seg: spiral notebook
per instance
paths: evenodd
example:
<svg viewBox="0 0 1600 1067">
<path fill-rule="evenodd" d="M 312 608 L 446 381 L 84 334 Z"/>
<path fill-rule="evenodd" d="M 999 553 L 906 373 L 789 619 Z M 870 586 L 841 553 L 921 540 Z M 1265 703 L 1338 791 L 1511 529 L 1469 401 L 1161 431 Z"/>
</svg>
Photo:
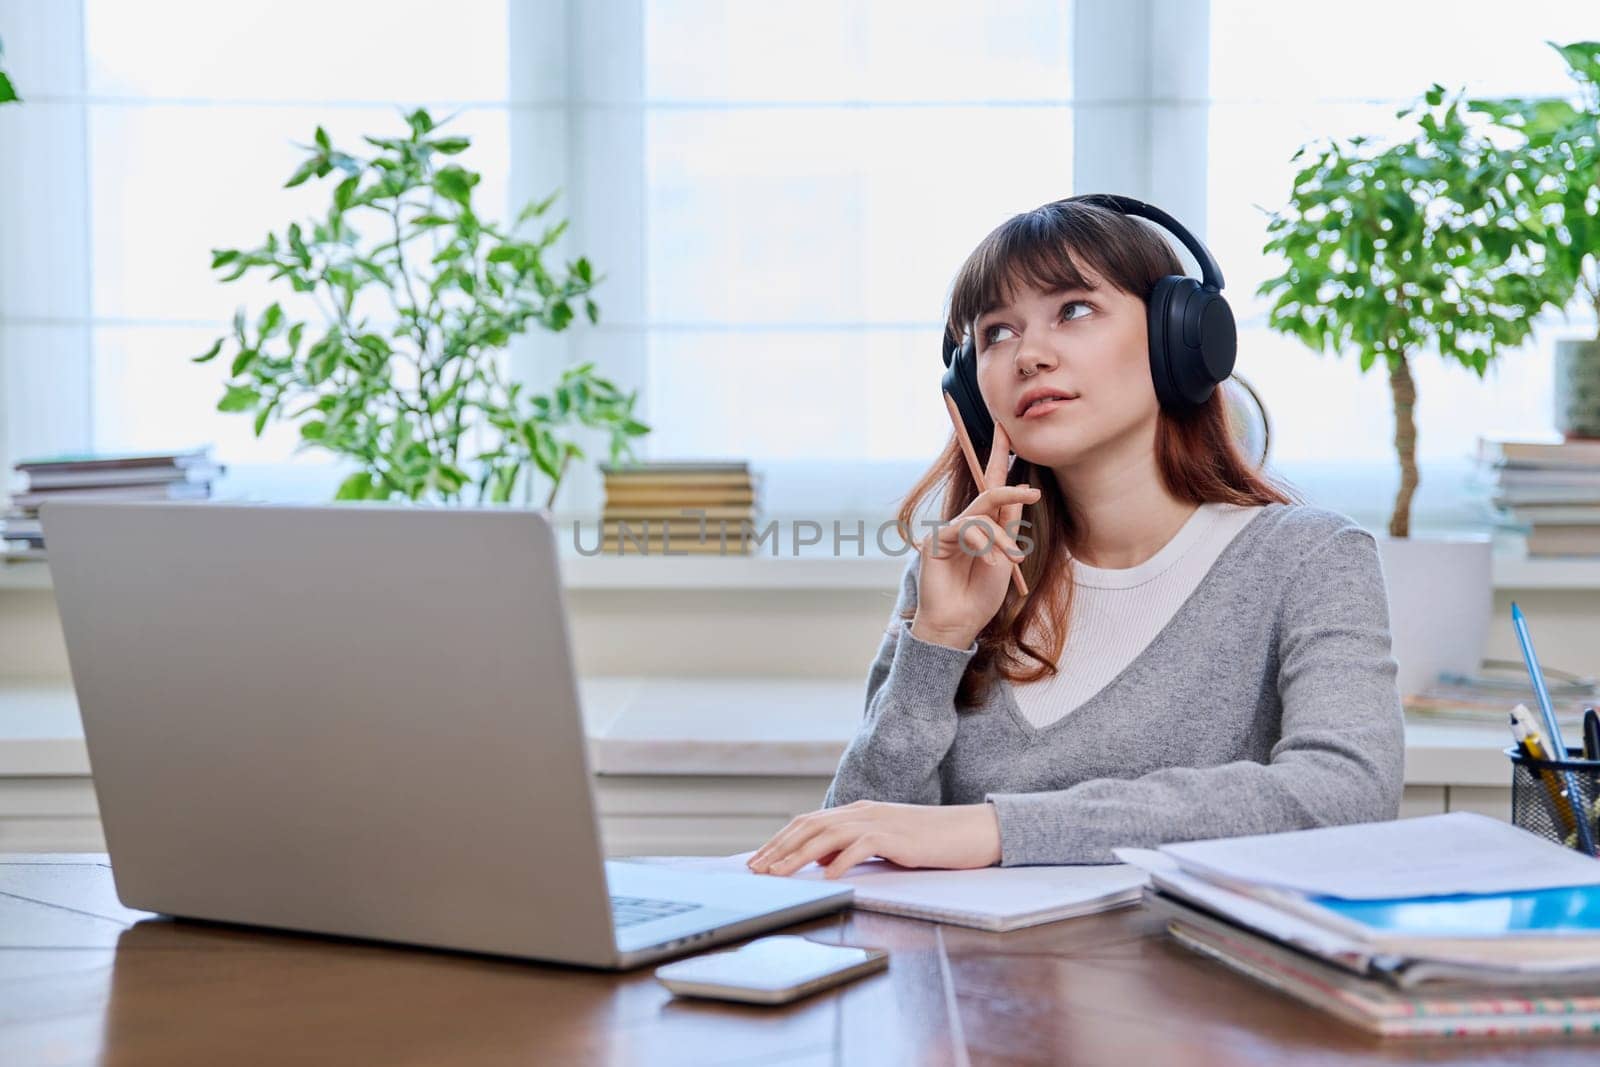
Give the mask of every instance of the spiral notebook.
<svg viewBox="0 0 1600 1067">
<path fill-rule="evenodd" d="M 839 881 L 854 887 L 853 908 L 998 932 L 1009 931 L 1108 910 L 1138 902 L 1146 875 L 1132 865 L 993 867 L 966 870 L 908 869 L 877 858 L 854 866 Z M 749 872 L 745 862 L 754 850 L 732 856 L 676 859 L 670 865 L 683 869 L 745 874 L 749 877 L 774 877 Z M 813 863 L 790 877 L 823 880 L 823 869 Z"/>
</svg>

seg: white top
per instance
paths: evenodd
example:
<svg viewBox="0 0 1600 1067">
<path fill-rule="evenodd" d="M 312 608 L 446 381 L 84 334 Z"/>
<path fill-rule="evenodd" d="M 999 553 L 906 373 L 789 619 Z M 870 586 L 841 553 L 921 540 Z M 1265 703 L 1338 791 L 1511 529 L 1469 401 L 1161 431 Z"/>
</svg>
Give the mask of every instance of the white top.
<svg viewBox="0 0 1600 1067">
<path fill-rule="evenodd" d="M 1209 503 L 1200 505 L 1170 541 L 1147 560 L 1131 568 L 1107 569 L 1072 560 L 1073 592 L 1066 641 L 1056 674 L 1029 683 L 1011 683 L 1023 716 L 1036 727 L 1045 727 L 1076 709 L 1120 674 L 1156 637 L 1198 585 L 1219 555 L 1262 507 Z"/>
</svg>

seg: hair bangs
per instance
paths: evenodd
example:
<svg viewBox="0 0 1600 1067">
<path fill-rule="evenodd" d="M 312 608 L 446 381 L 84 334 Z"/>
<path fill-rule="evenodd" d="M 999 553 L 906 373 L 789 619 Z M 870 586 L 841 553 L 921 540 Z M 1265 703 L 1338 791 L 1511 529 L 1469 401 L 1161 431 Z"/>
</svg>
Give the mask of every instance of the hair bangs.
<svg viewBox="0 0 1600 1067">
<path fill-rule="evenodd" d="M 1179 259 L 1157 231 L 1132 218 L 1102 206 L 1085 202 L 1057 201 L 1014 216 L 992 231 L 966 259 L 953 285 L 946 333 L 957 344 L 982 314 L 1012 302 L 1020 289 L 1031 287 L 1047 292 L 1107 285 L 1145 300 L 1159 276 L 1183 273 Z"/>
<path fill-rule="evenodd" d="M 1010 304 L 1020 290 L 1032 287 L 1047 292 L 1069 289 L 1091 289 L 1091 284 L 1071 251 L 1062 228 L 1053 219 L 1036 211 L 1013 217 L 986 237 L 965 263 L 953 288 L 948 326 L 955 338 L 963 336 L 983 313 Z"/>
</svg>

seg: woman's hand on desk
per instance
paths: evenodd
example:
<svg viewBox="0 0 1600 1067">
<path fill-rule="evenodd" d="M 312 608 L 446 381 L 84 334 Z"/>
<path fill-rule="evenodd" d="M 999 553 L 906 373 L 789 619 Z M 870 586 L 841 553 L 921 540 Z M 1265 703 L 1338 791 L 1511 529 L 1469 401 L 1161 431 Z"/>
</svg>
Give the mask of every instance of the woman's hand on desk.
<svg viewBox="0 0 1600 1067">
<path fill-rule="evenodd" d="M 824 866 L 826 878 L 838 878 L 856 864 L 877 856 L 905 867 L 959 869 L 990 866 L 1001 861 L 999 824 L 992 804 L 936 806 L 860 800 L 842 807 L 825 809 L 797 816 L 751 856 L 747 864 L 753 872 L 788 876 L 814 861 Z"/>
<path fill-rule="evenodd" d="M 1025 558 L 1016 538 L 1020 535 L 1023 505 L 1037 501 L 1040 492 L 1031 485 L 1006 486 L 1011 443 L 998 422 L 981 490 L 965 510 L 919 542 L 918 606 L 911 630 L 920 640 L 965 650 L 999 610 L 1011 581 L 1013 563 Z"/>
</svg>

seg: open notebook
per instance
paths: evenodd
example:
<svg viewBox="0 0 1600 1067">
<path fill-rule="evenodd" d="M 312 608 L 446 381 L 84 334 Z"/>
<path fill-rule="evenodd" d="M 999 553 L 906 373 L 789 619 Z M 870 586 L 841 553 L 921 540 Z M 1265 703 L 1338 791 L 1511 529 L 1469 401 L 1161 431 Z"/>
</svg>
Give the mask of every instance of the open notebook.
<svg viewBox="0 0 1600 1067">
<path fill-rule="evenodd" d="M 995 867 L 966 870 L 909 869 L 876 859 L 856 865 L 838 880 L 854 888 L 852 906 L 865 910 L 1002 932 L 1093 913 L 1138 902 L 1146 874 L 1130 865 Z M 746 863 L 753 851 L 726 857 L 695 857 L 675 859 L 671 865 L 678 868 L 744 874 L 750 877 L 774 877 L 749 872 Z M 813 863 L 789 877 L 822 880 L 824 869 Z"/>
</svg>

